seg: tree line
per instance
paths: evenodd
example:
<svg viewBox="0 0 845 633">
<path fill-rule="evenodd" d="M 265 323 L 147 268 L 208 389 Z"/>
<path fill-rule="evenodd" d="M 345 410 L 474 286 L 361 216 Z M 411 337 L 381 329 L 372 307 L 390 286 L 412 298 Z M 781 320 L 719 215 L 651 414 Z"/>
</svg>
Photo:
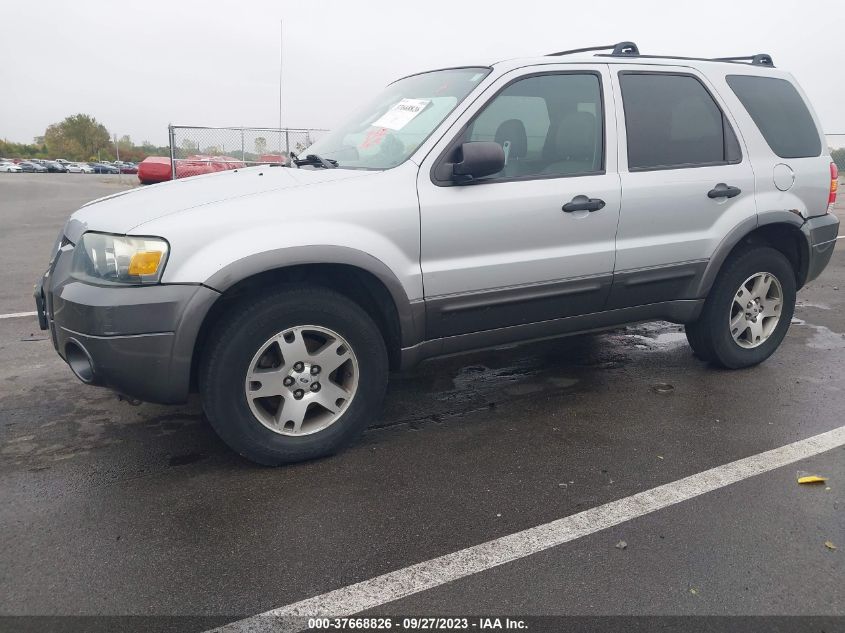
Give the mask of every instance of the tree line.
<svg viewBox="0 0 845 633">
<path fill-rule="evenodd" d="M 156 146 L 145 140 L 139 145 L 135 144 L 127 134 L 119 138 L 116 144 L 106 127 L 88 114 L 78 114 L 67 117 L 63 121 L 48 126 L 43 136 L 35 138 L 33 143 L 14 143 L 0 138 L 0 158 L 62 158 L 73 161 L 117 160 L 118 149 L 121 160 L 138 162 L 151 155 L 169 156 L 169 146 Z"/>
</svg>

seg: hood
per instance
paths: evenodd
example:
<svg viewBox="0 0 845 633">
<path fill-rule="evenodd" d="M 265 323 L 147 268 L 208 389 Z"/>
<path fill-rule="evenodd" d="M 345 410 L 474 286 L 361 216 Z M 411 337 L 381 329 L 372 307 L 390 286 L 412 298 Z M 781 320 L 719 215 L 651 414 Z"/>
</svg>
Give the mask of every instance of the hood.
<svg viewBox="0 0 845 633">
<path fill-rule="evenodd" d="M 363 177 L 379 172 L 342 169 L 296 169 L 273 166 L 260 166 L 248 168 L 225 171 L 147 186 L 121 192 L 95 200 L 85 205 L 72 215 L 65 228 L 65 236 L 75 244 L 83 233 L 90 230 L 118 234 L 132 233 L 133 228 L 152 220 L 205 205 L 276 190 L 289 189 L 352 178 Z"/>
</svg>

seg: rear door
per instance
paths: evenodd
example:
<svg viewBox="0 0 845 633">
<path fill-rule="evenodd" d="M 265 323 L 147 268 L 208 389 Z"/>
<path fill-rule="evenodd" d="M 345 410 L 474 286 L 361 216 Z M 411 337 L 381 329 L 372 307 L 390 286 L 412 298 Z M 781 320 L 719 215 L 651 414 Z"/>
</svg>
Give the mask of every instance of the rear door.
<svg viewBox="0 0 845 633">
<path fill-rule="evenodd" d="M 706 78 L 693 68 L 625 64 L 614 67 L 613 82 L 615 93 L 621 103 L 619 157 L 620 173 L 623 195 L 616 246 L 617 252 L 613 286 L 607 308 L 618 308 L 681 299 L 692 299 L 710 256 L 729 231 L 744 221 L 756 222 L 754 174 L 736 123 Z"/>
</svg>

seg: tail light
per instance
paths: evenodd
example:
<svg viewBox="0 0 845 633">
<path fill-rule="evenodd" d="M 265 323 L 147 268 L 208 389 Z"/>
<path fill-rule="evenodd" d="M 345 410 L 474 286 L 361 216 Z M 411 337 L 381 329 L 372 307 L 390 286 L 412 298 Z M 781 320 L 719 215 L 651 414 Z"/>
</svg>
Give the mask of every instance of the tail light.
<svg viewBox="0 0 845 633">
<path fill-rule="evenodd" d="M 830 162 L 830 175 L 831 177 L 827 213 L 833 213 L 834 202 L 836 201 L 838 185 L 838 170 L 837 166 L 834 162 Z"/>
</svg>

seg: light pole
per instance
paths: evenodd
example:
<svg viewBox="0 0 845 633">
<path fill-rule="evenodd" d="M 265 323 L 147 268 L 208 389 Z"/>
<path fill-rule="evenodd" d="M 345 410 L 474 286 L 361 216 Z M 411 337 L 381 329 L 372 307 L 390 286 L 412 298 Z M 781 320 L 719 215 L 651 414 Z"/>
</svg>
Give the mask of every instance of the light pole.
<svg viewBox="0 0 845 633">
<path fill-rule="evenodd" d="M 120 158 L 119 153 L 119 146 L 116 133 L 113 136 L 116 152 L 116 160 L 118 171 L 118 182 L 122 184 L 122 175 Z"/>
</svg>

